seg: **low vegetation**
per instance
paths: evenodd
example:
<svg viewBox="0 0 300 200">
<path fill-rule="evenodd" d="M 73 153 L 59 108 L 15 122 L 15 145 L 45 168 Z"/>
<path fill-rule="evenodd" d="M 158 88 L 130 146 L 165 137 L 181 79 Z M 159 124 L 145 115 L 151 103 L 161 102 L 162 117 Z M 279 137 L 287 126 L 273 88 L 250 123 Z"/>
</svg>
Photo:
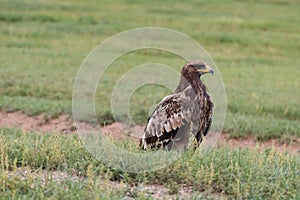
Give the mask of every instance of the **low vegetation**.
<svg viewBox="0 0 300 200">
<path fill-rule="evenodd" d="M 166 168 L 161 170 L 136 174 L 119 171 L 109 168 L 95 160 L 85 149 L 80 140 L 74 135 L 67 136 L 30 132 L 25 132 L 15 129 L 2 129 L 0 131 L 0 169 L 1 173 L 0 180 L 0 196 L 7 198 L 24 198 L 30 199 L 34 198 L 41 199 L 45 198 L 66 199 L 72 198 L 79 199 L 99 198 L 103 199 L 116 199 L 128 197 L 151 199 L 151 193 L 146 193 L 142 188 L 153 184 L 168 188 L 165 197 L 176 195 L 180 196 L 178 192 L 186 188 L 192 188 L 188 195 L 195 197 L 229 199 L 243 198 L 256 199 L 300 199 L 298 187 L 299 183 L 300 160 L 296 157 L 285 153 L 276 152 L 274 148 L 270 148 L 263 151 L 242 149 L 232 150 L 227 148 L 213 149 L 204 156 L 200 156 L 199 152 L 187 152 L 183 156 Z M 136 148 L 136 143 L 129 143 L 127 148 Z"/>
</svg>

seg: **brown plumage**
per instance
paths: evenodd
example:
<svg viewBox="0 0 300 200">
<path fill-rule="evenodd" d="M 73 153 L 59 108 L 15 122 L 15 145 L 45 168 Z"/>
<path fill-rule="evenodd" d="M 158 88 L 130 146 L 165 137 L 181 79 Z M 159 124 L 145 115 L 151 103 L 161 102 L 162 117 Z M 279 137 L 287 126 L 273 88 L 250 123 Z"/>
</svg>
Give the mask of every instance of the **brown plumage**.
<svg viewBox="0 0 300 200">
<path fill-rule="evenodd" d="M 206 73 L 213 73 L 213 70 L 203 62 L 199 61 L 187 63 L 182 69 L 181 76 L 179 84 L 173 94 L 165 97 L 155 108 L 144 130 L 144 134 L 141 140 L 140 144 L 144 150 L 148 147 L 155 148 L 163 147 L 168 150 L 173 149 L 186 149 L 189 142 L 189 134 L 191 133 L 194 135 L 198 145 L 201 143 L 202 139 L 209 131 L 212 121 L 212 115 L 213 103 L 209 95 L 206 91 L 206 87 L 199 77 Z"/>
</svg>

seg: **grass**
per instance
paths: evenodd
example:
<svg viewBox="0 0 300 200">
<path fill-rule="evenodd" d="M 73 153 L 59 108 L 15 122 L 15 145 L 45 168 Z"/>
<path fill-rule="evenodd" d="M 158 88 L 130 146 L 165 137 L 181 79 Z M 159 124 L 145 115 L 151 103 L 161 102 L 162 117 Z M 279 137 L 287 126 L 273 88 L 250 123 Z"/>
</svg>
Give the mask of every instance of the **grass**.
<svg viewBox="0 0 300 200">
<path fill-rule="evenodd" d="M 260 153 L 256 150 L 231 150 L 226 148 L 214 149 L 204 156 L 197 153 L 189 152 L 166 168 L 158 171 L 133 174 L 110 169 L 94 159 L 85 149 L 76 136 L 66 136 L 51 134 L 41 134 L 33 132 L 25 132 L 15 129 L 9 129 L 1 128 L 0 133 L 0 169 L 1 173 L 0 180 L 1 184 L 0 193 L 3 198 L 41 199 L 45 198 L 76 199 L 88 198 L 103 199 L 116 199 L 130 197 L 145 199 L 152 198 L 142 188 L 152 184 L 160 185 L 167 188 L 166 197 L 177 193 L 183 185 L 192 188 L 192 194 L 196 198 L 202 195 L 202 199 L 208 198 L 235 199 L 239 198 L 254 199 L 299 199 L 300 195 L 298 190 L 299 180 L 299 158 L 285 153 L 276 152 L 274 148 L 267 149 Z M 63 179 L 50 178 L 54 173 L 65 174 Z M 130 142 L 126 148 L 136 148 L 136 144 Z"/>
<path fill-rule="evenodd" d="M 244 1 L 229 0 L 225 1 L 156 1 L 117 0 L 61 1 L 56 0 L 49 2 L 41 0 L 14 1 L 0 0 L 0 64 L 0 110 L 10 112 L 19 110 L 29 115 L 36 115 L 45 112 L 54 115 L 65 113 L 72 114 L 72 90 L 77 71 L 81 63 L 91 50 L 102 41 L 114 34 L 136 27 L 154 26 L 170 28 L 185 33 L 197 41 L 209 52 L 221 72 L 226 89 L 227 101 L 227 113 L 223 131 L 228 132 L 235 137 L 242 137 L 251 133 L 261 140 L 276 137 L 300 136 L 299 77 L 300 54 L 299 1 L 294 0 Z M 300 199 L 299 188 L 299 158 L 288 154 L 275 152 L 273 147 L 262 152 L 251 150 L 214 149 L 203 158 L 196 154 L 188 153 L 167 168 L 153 172 L 132 174 L 110 169 L 94 159 L 85 149 L 76 136 L 66 136 L 22 131 L 17 129 L 0 128 L 0 199 L 117 199 L 126 198 L 151 199 L 151 192 L 143 189 L 146 185 L 157 185 L 167 188 L 166 198 L 176 198 L 178 192 L 184 186 L 192 188 L 192 198 L 197 199 Z M 151 62 L 166 64 L 178 70 L 186 62 L 172 54 L 156 50 L 142 50 L 127 54 L 114 62 L 105 73 L 104 79 L 99 83 L 96 93 L 96 109 L 100 123 L 107 124 L 114 121 L 110 108 L 111 93 L 118 79 L 133 66 Z M 170 91 L 157 85 L 147 85 L 140 88 L 131 96 L 129 109 L 133 119 L 139 124 L 145 124 L 149 113 L 149 109 Z M 136 144 L 120 142 L 120 147 L 136 149 Z M 65 175 L 60 181 L 56 178 L 44 179 L 56 173 Z"/>
<path fill-rule="evenodd" d="M 0 109 L 9 111 L 20 110 L 32 115 L 43 112 L 58 113 L 71 113 L 71 102 L 73 82 L 77 71 L 84 58 L 92 48 L 111 35 L 131 28 L 149 26 L 159 26 L 178 30 L 189 35 L 207 49 L 215 61 L 222 74 L 226 89 L 228 106 L 226 122 L 224 128 L 225 132 L 238 132 L 240 136 L 246 134 L 263 135 L 267 138 L 278 137 L 283 134 L 299 135 L 299 125 L 300 112 L 298 104 L 299 100 L 299 54 L 299 29 L 298 22 L 300 5 L 298 1 L 274 1 L 244 2 L 228 1 L 224 2 L 214 1 L 205 2 L 191 1 L 184 3 L 177 1 L 166 1 L 157 7 L 155 3 L 132 1 L 128 2 L 124 1 L 89 1 L 89 3 L 78 1 L 67 2 L 21 1 L 9 1 L 1 0 L 0 31 L 1 48 L 0 85 Z M 146 50 L 138 52 L 134 52 L 121 58 L 112 64 L 112 70 L 107 72 L 105 81 L 100 82 L 99 88 L 106 89 L 96 92 L 97 102 L 97 112 L 101 123 L 110 123 L 114 121 L 110 108 L 110 95 L 116 80 L 127 70 L 132 66 L 149 62 L 156 62 L 166 64 L 179 70 L 184 63 L 181 59 L 173 55 L 155 50 Z M 130 108 L 133 117 L 140 124 L 145 123 L 151 106 L 171 91 L 160 89 L 156 87 L 143 87 L 135 95 Z M 261 123 L 269 120 L 267 125 Z"/>
</svg>

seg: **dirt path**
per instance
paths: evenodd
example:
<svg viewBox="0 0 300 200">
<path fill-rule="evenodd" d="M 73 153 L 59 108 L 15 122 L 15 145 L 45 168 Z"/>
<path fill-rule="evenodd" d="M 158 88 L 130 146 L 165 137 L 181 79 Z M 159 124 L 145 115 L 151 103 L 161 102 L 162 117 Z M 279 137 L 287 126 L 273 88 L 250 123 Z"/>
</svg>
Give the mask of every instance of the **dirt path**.
<svg viewBox="0 0 300 200">
<path fill-rule="evenodd" d="M 61 115 L 55 118 L 49 116 L 45 114 L 43 114 L 36 116 L 30 117 L 20 112 L 7 113 L 0 111 L 0 127 L 19 128 L 23 129 L 27 131 L 47 132 L 51 133 L 72 134 L 76 134 L 76 127 L 70 115 Z M 300 155 L 300 138 L 292 138 L 290 143 L 287 143 L 280 139 L 273 139 L 266 141 L 261 142 L 257 140 L 254 136 L 248 136 L 241 138 L 230 138 L 230 135 L 222 133 L 218 139 L 217 146 L 229 146 L 233 148 L 245 148 L 254 149 L 258 144 L 258 149 L 270 148 L 273 144 L 276 150 L 283 151 L 287 150 L 290 153 L 296 155 Z M 101 130 L 104 134 L 108 134 L 119 139 L 130 138 L 120 129 L 118 124 L 116 123 L 101 128 Z M 143 127 L 137 126 L 133 128 L 133 132 L 143 132 Z M 91 128 L 91 125 L 85 123 L 81 123 L 80 126 Z"/>
<path fill-rule="evenodd" d="M 52 118 L 49 116 L 45 114 L 38 115 L 36 116 L 30 117 L 20 112 L 11 112 L 13 113 L 0 112 L 0 127 L 19 128 L 20 128 L 27 131 L 32 131 L 30 130 L 41 132 L 50 132 L 63 133 L 74 132 L 76 129 L 72 120 L 70 116 L 66 115 L 61 115 L 56 118 Z"/>
</svg>

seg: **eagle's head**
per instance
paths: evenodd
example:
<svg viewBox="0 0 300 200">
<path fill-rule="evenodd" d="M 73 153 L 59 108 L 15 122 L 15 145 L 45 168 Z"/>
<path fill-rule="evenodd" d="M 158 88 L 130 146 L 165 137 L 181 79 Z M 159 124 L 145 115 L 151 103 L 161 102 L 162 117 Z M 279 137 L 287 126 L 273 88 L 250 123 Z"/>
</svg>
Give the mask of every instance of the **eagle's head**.
<svg viewBox="0 0 300 200">
<path fill-rule="evenodd" d="M 186 77 L 199 77 L 204 74 L 209 73 L 213 74 L 214 72 L 214 70 L 205 63 L 201 61 L 193 61 L 195 62 L 190 62 L 185 65 L 182 69 L 182 75 Z"/>
</svg>

